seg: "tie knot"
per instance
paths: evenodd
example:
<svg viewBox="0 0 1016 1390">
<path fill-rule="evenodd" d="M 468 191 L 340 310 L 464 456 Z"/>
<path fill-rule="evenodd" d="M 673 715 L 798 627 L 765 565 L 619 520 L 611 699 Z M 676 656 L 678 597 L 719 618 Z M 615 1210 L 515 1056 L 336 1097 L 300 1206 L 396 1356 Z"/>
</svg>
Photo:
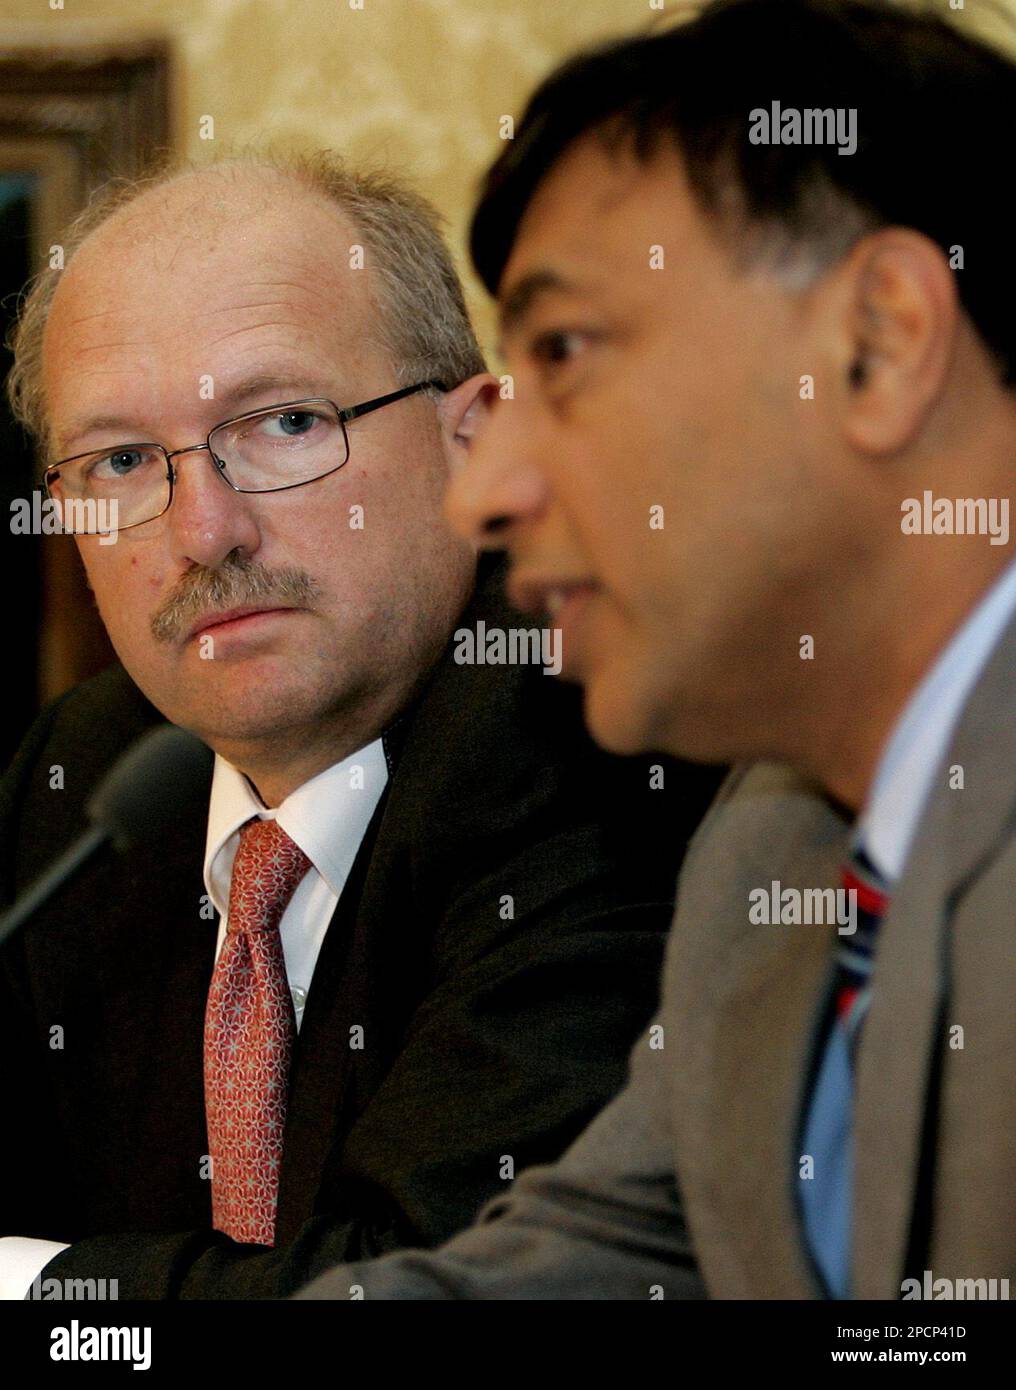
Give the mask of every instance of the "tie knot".
<svg viewBox="0 0 1016 1390">
<path fill-rule="evenodd" d="M 232 871 L 227 927 L 230 933 L 272 930 L 276 928 L 296 888 L 310 866 L 310 861 L 277 821 L 254 818 L 242 827 Z"/>
</svg>

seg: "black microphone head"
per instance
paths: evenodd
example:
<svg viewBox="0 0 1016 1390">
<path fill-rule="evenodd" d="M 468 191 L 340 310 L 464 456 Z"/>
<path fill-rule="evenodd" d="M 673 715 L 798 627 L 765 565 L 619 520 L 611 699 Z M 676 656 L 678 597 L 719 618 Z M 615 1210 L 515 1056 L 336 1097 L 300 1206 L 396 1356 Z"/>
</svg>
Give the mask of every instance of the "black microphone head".
<svg viewBox="0 0 1016 1390">
<path fill-rule="evenodd" d="M 145 734 L 130 746 L 105 775 L 86 805 L 86 814 L 92 823 L 106 830 L 119 850 L 139 841 L 156 838 L 175 822 L 181 801 L 190 794 L 198 794 L 210 781 L 213 752 L 193 735 L 171 724 L 165 724 Z"/>
</svg>

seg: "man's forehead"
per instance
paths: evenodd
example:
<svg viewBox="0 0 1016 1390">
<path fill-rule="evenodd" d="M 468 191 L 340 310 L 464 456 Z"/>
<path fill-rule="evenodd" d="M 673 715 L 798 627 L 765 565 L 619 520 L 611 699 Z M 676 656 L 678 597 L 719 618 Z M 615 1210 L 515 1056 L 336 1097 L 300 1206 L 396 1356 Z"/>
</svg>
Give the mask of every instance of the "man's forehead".
<svg viewBox="0 0 1016 1390">
<path fill-rule="evenodd" d="M 298 227 L 305 221 L 318 222 L 330 218 L 348 229 L 350 220 L 342 208 L 293 174 L 266 166 L 223 164 L 181 174 L 144 190 L 111 215 L 105 227 L 129 223 L 133 232 L 148 227 L 155 231 L 188 230 L 200 225 L 204 233 L 224 224 L 245 223 L 274 215 L 283 225 Z"/>
<path fill-rule="evenodd" d="M 647 265 L 650 244 L 683 234 L 692 212 L 676 151 L 664 146 L 645 162 L 623 148 L 607 148 L 598 136 L 588 134 L 573 143 L 540 181 L 522 216 L 498 290 L 503 319 L 517 318 L 519 308 L 543 290 L 566 293 L 604 285 L 627 265 Z"/>
<path fill-rule="evenodd" d="M 199 214 L 195 209 L 193 186 L 183 192 L 169 184 L 164 205 L 157 203 L 154 189 L 98 229 L 71 258 L 54 295 L 44 339 L 46 357 L 57 346 L 63 355 L 97 354 L 143 343 L 153 348 L 187 334 L 197 347 L 213 346 L 262 327 L 299 332 L 302 327 L 335 340 L 368 328 L 372 310 L 367 268 L 353 269 L 360 263 L 348 255 L 351 231 L 339 211 L 299 189 L 288 210 L 278 206 L 280 195 L 251 207 L 240 205 L 216 222 L 207 215 L 215 199 Z M 175 213 L 181 205 L 195 212 L 193 222 L 177 228 L 167 215 L 144 236 L 137 229 L 156 205 L 164 213 Z"/>
<path fill-rule="evenodd" d="M 118 287 L 135 294 L 143 287 L 151 294 L 161 292 L 175 301 L 178 294 L 201 294 L 222 284 L 242 286 L 258 280 L 322 286 L 331 281 L 355 292 L 357 277 L 337 273 L 350 264 L 349 247 L 356 236 L 340 210 L 301 190 L 276 189 L 274 200 L 243 201 L 230 208 L 219 206 L 218 196 L 196 201 L 190 188 L 185 198 L 171 184 L 160 201 L 157 189 L 122 210 L 95 231 L 71 258 L 54 300 L 55 304 L 68 287 L 79 294 L 100 293 L 113 305 L 119 303 Z"/>
</svg>

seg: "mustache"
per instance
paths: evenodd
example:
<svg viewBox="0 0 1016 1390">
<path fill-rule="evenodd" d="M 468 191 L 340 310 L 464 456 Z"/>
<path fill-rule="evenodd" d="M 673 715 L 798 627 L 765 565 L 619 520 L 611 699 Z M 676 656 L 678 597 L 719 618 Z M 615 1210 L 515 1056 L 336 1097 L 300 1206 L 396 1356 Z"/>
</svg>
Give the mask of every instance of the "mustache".
<svg viewBox="0 0 1016 1390">
<path fill-rule="evenodd" d="M 256 561 L 242 558 L 231 552 L 218 568 L 196 567 L 188 571 L 152 617 L 150 627 L 155 641 L 174 644 L 186 636 L 195 622 L 209 611 L 223 611 L 243 605 L 278 602 L 279 606 L 310 606 L 320 591 L 318 583 L 305 571 L 292 567 L 271 570 Z"/>
</svg>

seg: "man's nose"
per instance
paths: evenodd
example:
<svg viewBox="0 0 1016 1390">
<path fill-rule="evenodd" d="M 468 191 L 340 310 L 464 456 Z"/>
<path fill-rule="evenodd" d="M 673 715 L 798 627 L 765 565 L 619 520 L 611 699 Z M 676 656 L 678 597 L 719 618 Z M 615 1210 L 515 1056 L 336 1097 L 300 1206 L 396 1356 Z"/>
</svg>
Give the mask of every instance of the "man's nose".
<svg viewBox="0 0 1016 1390">
<path fill-rule="evenodd" d="M 171 543 L 176 558 L 211 568 L 218 567 L 230 552 L 239 548 L 248 556 L 259 548 L 261 538 L 248 494 L 235 492 L 219 474 L 212 456 L 206 446 L 192 446 L 172 454 L 170 465 L 174 470 L 173 499 L 166 516 Z"/>
<path fill-rule="evenodd" d="M 500 549 L 505 547 L 513 530 L 520 524 L 535 519 L 544 509 L 549 493 L 544 475 L 537 463 L 539 441 L 516 401 L 501 401 L 483 424 L 472 442 L 466 464 L 455 476 L 445 499 L 445 514 L 458 533 L 480 548 Z"/>
</svg>

